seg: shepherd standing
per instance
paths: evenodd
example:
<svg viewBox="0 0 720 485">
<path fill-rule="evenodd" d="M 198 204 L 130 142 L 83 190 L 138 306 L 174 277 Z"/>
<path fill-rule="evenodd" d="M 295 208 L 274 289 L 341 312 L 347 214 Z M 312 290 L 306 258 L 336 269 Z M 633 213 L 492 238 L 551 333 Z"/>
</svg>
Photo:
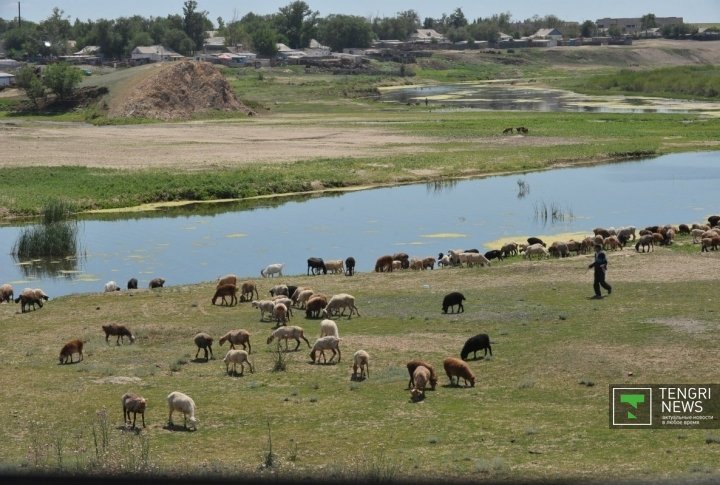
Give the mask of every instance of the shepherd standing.
<svg viewBox="0 0 720 485">
<path fill-rule="evenodd" d="M 601 286 L 607 290 L 608 295 L 612 293 L 612 288 L 605 280 L 605 276 L 607 269 L 607 258 L 605 253 L 602 249 L 602 245 L 597 244 L 594 246 L 595 250 L 594 262 L 589 265 L 588 268 L 594 268 L 594 282 L 593 286 L 595 294 L 593 299 L 601 299 L 602 297 L 600 288 Z"/>
</svg>

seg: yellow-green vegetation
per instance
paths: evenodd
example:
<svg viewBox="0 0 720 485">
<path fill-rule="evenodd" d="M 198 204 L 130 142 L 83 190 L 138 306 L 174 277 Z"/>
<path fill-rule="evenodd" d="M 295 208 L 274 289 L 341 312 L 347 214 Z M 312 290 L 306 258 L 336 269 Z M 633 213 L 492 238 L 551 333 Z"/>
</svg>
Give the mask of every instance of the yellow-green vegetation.
<svg viewBox="0 0 720 485">
<path fill-rule="evenodd" d="M 261 298 L 279 281 L 312 288 L 329 295 L 346 292 L 354 295 L 361 316 L 337 317 L 343 359 L 336 365 L 312 365 L 304 341 L 297 352 L 284 353 L 286 371 L 273 372 L 277 359 L 275 344 L 265 344 L 274 323 L 259 321 L 259 312 L 246 302 L 230 307 L 210 305 L 214 282 L 158 289 L 75 295 L 48 300 L 43 308 L 20 315 L 15 304 L 0 304 L 1 407 L 7 416 L 0 447 L 4 469 L 80 473 L 157 473 L 211 475 L 346 478 L 360 481 L 386 479 L 613 479 L 707 478 L 720 476 L 717 430 L 613 430 L 608 428 L 608 384 L 715 382 L 720 317 L 712 302 L 718 281 L 697 276 L 718 270 L 716 253 L 703 254 L 685 238 L 679 238 L 675 248 L 640 254 L 628 249 L 609 254 L 612 295 L 600 301 L 590 300 L 592 275 L 585 271 L 591 255 L 529 263 L 517 256 L 489 267 L 357 274 L 353 277 L 292 275 L 279 279 L 256 279 Z M 442 369 L 443 358 L 458 355 L 466 338 L 482 332 L 491 335 L 493 357 L 468 361 L 478 379 L 475 388 L 451 387 Z M 227 376 L 222 359 L 229 346 L 216 344 L 220 336 L 237 327 L 251 332 L 253 374 Z M 198 431 L 168 430 L 165 396 L 177 389 L 196 400 Z M 435 365 L 439 384 L 421 403 L 411 403 L 405 362 L 419 357 Z M 128 390 L 148 398 L 147 428 L 136 433 L 123 428 L 120 398 Z M 106 344 L 101 325 L 111 322 L 126 324 L 137 336 L 135 344 Z M 84 361 L 70 365 L 58 365 L 60 347 L 73 337 L 86 340 Z M 362 348 L 371 355 L 369 380 L 351 381 L 352 354 Z M 215 337 L 214 360 L 195 359 L 194 334 L 203 331 Z M 442 296 L 457 289 L 466 295 L 464 314 L 441 314 Z M 319 334 L 319 320 L 307 319 L 296 309 L 289 324 L 302 326 L 311 344 Z M 182 416 L 174 415 L 175 425 L 182 427 Z"/>
</svg>

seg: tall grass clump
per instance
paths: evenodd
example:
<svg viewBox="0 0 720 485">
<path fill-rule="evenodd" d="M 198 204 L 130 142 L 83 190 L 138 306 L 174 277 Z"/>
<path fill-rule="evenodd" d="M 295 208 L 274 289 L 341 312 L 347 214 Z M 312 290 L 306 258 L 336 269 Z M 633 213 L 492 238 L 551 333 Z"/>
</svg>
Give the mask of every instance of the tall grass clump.
<svg viewBox="0 0 720 485">
<path fill-rule="evenodd" d="M 13 256 L 23 259 L 46 257 L 60 257 L 76 255 L 78 250 L 78 244 L 77 240 L 78 228 L 77 221 L 69 219 L 73 211 L 71 205 L 66 202 L 58 200 L 51 200 L 44 205 L 41 218 L 41 223 L 23 229 L 20 234 L 13 248 Z"/>
</svg>

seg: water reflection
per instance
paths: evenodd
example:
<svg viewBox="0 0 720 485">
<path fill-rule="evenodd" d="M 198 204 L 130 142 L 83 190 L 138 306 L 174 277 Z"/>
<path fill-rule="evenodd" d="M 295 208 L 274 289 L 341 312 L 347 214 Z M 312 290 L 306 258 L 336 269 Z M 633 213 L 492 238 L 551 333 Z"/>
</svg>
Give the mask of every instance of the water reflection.
<svg viewBox="0 0 720 485">
<path fill-rule="evenodd" d="M 426 183 L 427 193 L 439 193 L 453 188 L 457 185 L 458 181 L 456 180 L 449 180 L 439 180 Z"/>
<path fill-rule="evenodd" d="M 83 264 L 87 256 L 83 253 L 76 256 L 69 256 L 61 258 L 20 259 L 13 255 L 13 260 L 23 277 L 28 280 L 39 280 L 47 278 L 61 278 L 67 280 L 73 280 L 83 273 Z"/>
</svg>

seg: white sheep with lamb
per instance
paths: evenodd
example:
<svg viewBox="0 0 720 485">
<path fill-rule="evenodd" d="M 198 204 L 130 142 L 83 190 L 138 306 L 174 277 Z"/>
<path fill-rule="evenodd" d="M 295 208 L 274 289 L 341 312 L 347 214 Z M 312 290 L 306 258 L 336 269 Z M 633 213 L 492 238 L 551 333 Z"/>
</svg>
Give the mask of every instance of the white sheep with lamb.
<svg viewBox="0 0 720 485">
<path fill-rule="evenodd" d="M 172 415 L 176 411 L 183 413 L 184 419 L 184 425 L 187 430 L 187 422 L 189 421 L 193 429 L 196 430 L 197 420 L 195 416 L 196 407 L 194 400 L 184 393 L 178 391 L 174 391 L 169 394 L 166 399 L 168 404 L 169 415 L 168 422 L 168 427 L 173 427 Z"/>
</svg>

